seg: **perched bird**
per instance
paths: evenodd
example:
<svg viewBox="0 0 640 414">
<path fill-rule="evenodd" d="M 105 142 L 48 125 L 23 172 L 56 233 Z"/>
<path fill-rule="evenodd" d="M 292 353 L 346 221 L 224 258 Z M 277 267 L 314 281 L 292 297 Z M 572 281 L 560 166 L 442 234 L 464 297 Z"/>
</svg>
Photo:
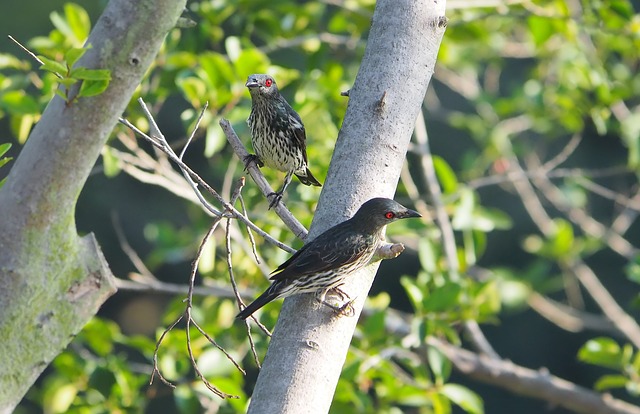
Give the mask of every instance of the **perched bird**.
<svg viewBox="0 0 640 414">
<path fill-rule="evenodd" d="M 290 182 L 294 173 L 304 185 L 321 186 L 320 182 L 313 176 L 308 167 L 306 148 L 306 136 L 305 129 L 300 117 L 279 92 L 276 82 L 271 76 L 263 74 L 255 74 L 248 77 L 246 84 L 252 99 L 252 109 L 247 122 L 251 131 L 253 148 L 256 154 L 247 156 L 244 161 L 247 166 L 250 162 L 255 162 L 260 168 L 264 165 L 286 173 L 282 188 L 275 193 L 269 194 L 274 196 L 269 208 L 277 205 Z"/>
<path fill-rule="evenodd" d="M 329 229 L 304 246 L 274 271 L 271 280 L 275 280 L 267 290 L 238 314 L 236 318 L 245 319 L 270 301 L 300 293 L 316 293 L 316 299 L 337 311 L 343 311 L 350 302 L 341 307 L 333 305 L 325 301 L 326 293 L 332 290 L 344 299 L 347 295 L 338 289 L 348 275 L 367 265 L 383 241 L 383 228 L 388 224 L 400 219 L 416 217 L 422 217 L 417 212 L 406 208 L 393 200 L 385 198 L 373 198 L 362 205 L 353 217 Z"/>
</svg>

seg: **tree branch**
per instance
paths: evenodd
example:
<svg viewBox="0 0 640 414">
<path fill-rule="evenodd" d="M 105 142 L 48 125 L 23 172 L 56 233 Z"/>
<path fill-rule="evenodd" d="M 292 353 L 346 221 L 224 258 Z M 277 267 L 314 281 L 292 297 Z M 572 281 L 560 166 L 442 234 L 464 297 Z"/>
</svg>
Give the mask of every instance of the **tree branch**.
<svg viewBox="0 0 640 414">
<path fill-rule="evenodd" d="M 640 408 L 607 395 L 600 394 L 576 385 L 568 381 L 551 375 L 543 369 L 537 371 L 516 365 L 509 361 L 494 359 L 478 355 L 435 338 L 431 337 L 427 339 L 427 344 L 440 350 L 453 364 L 456 369 L 469 377 L 482 382 L 492 384 L 517 394 L 540 399 L 555 405 L 563 407 L 578 413 L 591 414 L 640 414 Z"/>
<path fill-rule="evenodd" d="M 397 184 L 415 122 L 435 65 L 435 60 L 446 22 L 444 15 L 445 2 L 432 2 L 425 0 L 379 0 L 376 5 L 371 31 L 361 67 L 349 96 L 349 106 L 336 144 L 329 171 L 307 241 L 353 214 L 362 203 L 375 196 L 392 196 Z M 310 295 L 295 295 L 285 300 L 251 399 L 248 413 L 327 413 L 358 318 L 336 317 L 333 312 L 318 305 Z M 355 300 L 353 304 L 355 315 L 359 315 L 377 268 L 377 263 L 349 276 L 343 288 Z M 384 95 L 384 105 L 379 104 Z"/>
<path fill-rule="evenodd" d="M 108 5 L 92 31 L 87 43 L 92 46 L 77 63 L 76 67 L 110 70 L 112 81 L 101 95 L 79 99 L 69 104 L 57 96 L 52 99 L 30 136 L 0 192 L 0 201 L 3 216 L 12 219 L 0 221 L 0 333 L 11 340 L 4 343 L 0 358 L 3 374 L 0 378 L 0 412 L 11 411 L 38 376 L 50 362 L 74 337 L 115 289 L 112 276 L 92 234 L 81 238 L 76 234 L 74 218 L 76 201 L 107 138 L 138 84 L 157 53 L 167 33 L 174 25 L 185 5 L 185 0 L 138 1 L 112 0 Z M 77 83 L 69 92 L 73 96 L 79 88 Z"/>
</svg>

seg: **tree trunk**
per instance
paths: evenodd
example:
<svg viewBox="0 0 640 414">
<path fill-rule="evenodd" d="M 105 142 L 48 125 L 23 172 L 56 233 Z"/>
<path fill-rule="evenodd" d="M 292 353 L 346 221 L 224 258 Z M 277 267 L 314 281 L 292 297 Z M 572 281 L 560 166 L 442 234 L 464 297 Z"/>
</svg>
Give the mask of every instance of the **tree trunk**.
<svg viewBox="0 0 640 414">
<path fill-rule="evenodd" d="M 0 196 L 0 336 L 3 340 L 0 355 L 0 412 L 11 412 L 43 370 L 66 346 L 115 290 L 113 277 L 92 234 L 81 238 L 76 233 L 74 215 L 76 200 L 105 142 L 141 79 L 157 53 L 167 32 L 173 27 L 185 5 L 185 0 L 146 0 L 142 1 L 112 0 L 97 23 L 88 41 L 92 46 L 76 66 L 111 70 L 112 82 L 103 94 L 67 104 L 57 96 L 50 102 L 11 170 Z"/>
<path fill-rule="evenodd" d="M 361 67 L 350 93 L 348 109 L 338 138 L 328 174 L 312 225 L 308 241 L 327 229 L 351 216 L 364 201 L 377 196 L 393 197 L 415 121 L 433 71 L 439 46 L 446 24 L 444 16 L 445 1 L 415 0 L 378 0 L 374 14 L 371 31 Z M 334 312 L 316 303 L 311 294 L 286 298 L 249 406 L 249 413 L 327 413 L 361 309 L 379 265 L 375 263 L 351 276 L 344 288 L 355 301 L 356 317 L 335 317 Z"/>
</svg>

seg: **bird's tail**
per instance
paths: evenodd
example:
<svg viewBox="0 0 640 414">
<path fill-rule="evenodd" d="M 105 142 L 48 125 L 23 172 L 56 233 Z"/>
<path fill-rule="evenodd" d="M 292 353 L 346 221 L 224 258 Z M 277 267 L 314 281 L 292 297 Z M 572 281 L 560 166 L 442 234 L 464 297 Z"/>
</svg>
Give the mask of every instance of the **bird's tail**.
<svg viewBox="0 0 640 414">
<path fill-rule="evenodd" d="M 308 186 L 321 186 L 321 183 L 314 177 L 309 169 L 310 168 L 305 168 L 304 172 L 299 172 L 301 171 L 296 172 L 295 174 L 301 182 L 302 183 Z"/>
<path fill-rule="evenodd" d="M 250 316 L 256 311 L 268 303 L 279 297 L 281 292 L 280 285 L 283 282 L 276 281 L 264 292 L 256 299 L 236 315 L 236 319 L 240 319 L 244 320 Z"/>
</svg>

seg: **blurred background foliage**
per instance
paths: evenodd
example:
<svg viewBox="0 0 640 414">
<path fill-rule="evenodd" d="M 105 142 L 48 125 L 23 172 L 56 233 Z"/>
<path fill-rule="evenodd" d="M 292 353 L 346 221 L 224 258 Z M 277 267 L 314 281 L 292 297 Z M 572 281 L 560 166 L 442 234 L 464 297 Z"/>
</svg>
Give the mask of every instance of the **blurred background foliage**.
<svg viewBox="0 0 640 414">
<path fill-rule="evenodd" d="M 409 249 L 399 258 L 382 264 L 344 367 L 332 407 L 335 413 L 565 412 L 461 377 L 438 351 L 425 345 L 425 337 L 435 335 L 466 344 L 459 325 L 465 320 L 477 320 L 501 356 L 531 368 L 547 367 L 550 372 L 584 387 L 610 391 L 617 397 L 638 403 L 640 359 L 637 348 L 615 330 L 571 272 L 572 264 L 584 259 L 625 310 L 638 316 L 640 267 L 636 246 L 640 243 L 638 169 L 640 162 L 640 59 L 640 17 L 637 3 L 625 0 L 447 1 L 450 20 L 423 110 L 444 203 L 455 230 L 460 273 L 448 268 L 437 228 L 430 224 L 400 223 L 389 229 L 388 238 L 404 242 Z M 348 101 L 339 93 L 350 89 L 363 54 L 375 2 L 371 0 L 251 1 L 190 1 L 185 15 L 198 23 L 194 28 L 172 30 L 124 116 L 145 131 L 147 122 L 134 99 L 141 97 L 151 106 L 162 131 L 176 149 L 183 146 L 205 102 L 210 104 L 185 160 L 228 199 L 233 182 L 244 169 L 227 144 L 217 121 L 227 117 L 248 146 L 250 98 L 243 84 L 250 73 L 269 73 L 277 79 L 280 89 L 305 121 L 311 170 L 323 182 Z M 249 372 L 246 377 L 194 330 L 192 346 L 201 371 L 215 385 L 240 399 L 220 401 L 196 378 L 185 350 L 185 330 L 175 329 L 165 338 L 157 361 L 164 376 L 178 386 L 172 390 L 158 381 L 148 384 L 156 338 L 184 309 L 183 296 L 120 290 L 44 373 L 17 410 L 21 413 L 103 412 L 228 413 L 244 411 L 257 373 L 243 324 L 234 323 L 235 300 L 212 296 L 195 298 L 194 319 Z M 125 279 L 138 273 L 113 229 L 118 226 L 152 274 L 162 281 L 186 285 L 191 261 L 211 221 L 199 205 L 131 176 L 124 167 L 133 150 L 123 144 L 131 133 L 119 125 L 78 202 L 78 229 L 96 234 L 115 276 Z M 57 86 L 56 79 L 5 37 L 0 40 L 0 178 L 4 177 Z M 38 55 L 62 62 L 68 49 L 82 46 L 106 2 L 26 1 L 15 5 L 15 12 L 0 14 L 0 26 Z M 289 256 L 259 238 L 256 245 L 264 263 L 258 267 L 246 242 L 246 230 L 235 223 L 232 260 L 239 288 L 250 297 L 268 285 L 264 275 Z M 302 246 L 267 207 L 267 203 L 250 180 L 242 192 L 251 218 L 273 236 L 294 247 Z M 224 232 L 217 231 L 199 265 L 199 284 L 229 289 Z M 420 165 L 422 154 L 418 142 L 413 147 L 395 199 L 407 204 L 430 201 Z M 567 305 L 582 315 L 597 316 L 601 329 L 564 329 L 541 316 L 540 297 L 545 303 Z M 293 184 L 284 198 L 289 208 L 304 225 L 310 225 L 319 189 Z M 535 198 L 524 197 L 516 185 L 522 167 L 532 179 L 546 177 L 553 181 L 534 189 L 550 219 L 536 217 Z M 395 335 L 388 332 L 390 309 L 407 313 L 407 332 Z M 275 325 L 279 304 L 267 306 L 259 317 L 268 328 Z M 264 357 L 269 338 L 254 332 L 259 357 Z M 264 173 L 274 188 L 280 185 L 283 174 L 266 169 Z M 621 249 L 611 240 L 612 234 L 627 240 Z M 140 148 L 162 159 L 142 142 Z"/>
</svg>

